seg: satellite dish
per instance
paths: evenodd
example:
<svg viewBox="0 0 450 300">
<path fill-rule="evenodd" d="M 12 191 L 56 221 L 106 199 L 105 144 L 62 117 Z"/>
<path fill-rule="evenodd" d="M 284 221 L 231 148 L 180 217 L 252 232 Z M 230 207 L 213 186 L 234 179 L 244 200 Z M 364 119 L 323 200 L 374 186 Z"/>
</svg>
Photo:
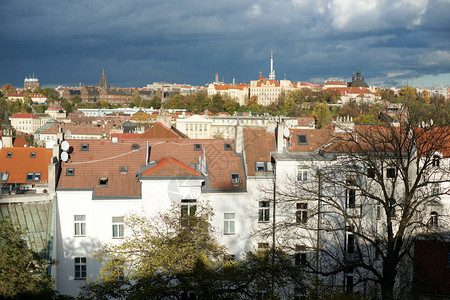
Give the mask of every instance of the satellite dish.
<svg viewBox="0 0 450 300">
<path fill-rule="evenodd" d="M 69 130 L 67 130 L 65 134 L 67 138 L 71 138 L 71 131 Z"/>
<path fill-rule="evenodd" d="M 61 144 L 61 146 L 62 150 L 66 151 L 68 150 L 70 146 L 68 142 L 67 141 L 63 141 Z"/>
<path fill-rule="evenodd" d="M 286 126 L 283 130 L 283 135 L 285 138 L 289 138 L 290 134 L 290 132 L 288 128 Z"/>
<path fill-rule="evenodd" d="M 61 160 L 65 162 L 67 162 L 69 157 L 68 153 L 66 152 L 62 152 L 61 155 Z"/>
</svg>

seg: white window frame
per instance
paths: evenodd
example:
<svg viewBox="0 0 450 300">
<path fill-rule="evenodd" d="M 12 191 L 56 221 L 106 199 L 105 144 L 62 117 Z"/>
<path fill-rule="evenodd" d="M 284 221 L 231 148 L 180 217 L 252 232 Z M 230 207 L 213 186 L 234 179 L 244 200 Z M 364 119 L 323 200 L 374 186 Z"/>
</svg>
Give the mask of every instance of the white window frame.
<svg viewBox="0 0 450 300">
<path fill-rule="evenodd" d="M 308 203 L 306 202 L 296 202 L 296 209 L 295 220 L 297 224 L 304 224 L 307 222 L 308 218 Z"/>
<path fill-rule="evenodd" d="M 74 260 L 74 278 L 77 280 L 83 280 L 87 278 L 87 262 L 86 257 L 75 257 Z"/>
<path fill-rule="evenodd" d="M 234 235 L 236 230 L 235 229 L 235 213 L 224 213 L 224 235 Z"/>
<path fill-rule="evenodd" d="M 124 227 L 125 229 L 124 217 L 122 216 L 113 216 L 112 219 L 112 237 L 115 238 L 124 238 Z"/>
<path fill-rule="evenodd" d="M 300 182 L 307 182 L 308 180 L 308 169 L 310 169 L 306 166 L 297 166 L 297 181 Z"/>
<path fill-rule="evenodd" d="M 86 215 L 74 215 L 74 236 L 86 236 Z"/>
<path fill-rule="evenodd" d="M 270 201 L 259 201 L 259 207 L 258 222 L 263 223 L 269 222 L 270 220 Z"/>
</svg>

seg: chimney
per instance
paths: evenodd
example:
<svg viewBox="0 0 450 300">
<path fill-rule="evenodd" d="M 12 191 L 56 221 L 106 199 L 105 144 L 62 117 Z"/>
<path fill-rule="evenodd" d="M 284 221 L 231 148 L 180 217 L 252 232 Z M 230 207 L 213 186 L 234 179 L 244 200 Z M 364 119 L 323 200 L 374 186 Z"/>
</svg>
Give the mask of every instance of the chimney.
<svg viewBox="0 0 450 300">
<path fill-rule="evenodd" d="M 284 137 L 283 138 L 284 123 L 282 123 L 281 116 L 278 122 L 277 121 L 277 126 L 275 131 L 276 141 L 276 152 L 279 153 L 283 153 L 284 148 L 285 144 Z"/>
<path fill-rule="evenodd" d="M 215 76 L 215 83 L 218 83 L 218 73 L 216 73 Z"/>
<path fill-rule="evenodd" d="M 235 145 L 235 152 L 238 154 L 242 154 L 244 146 L 243 143 L 244 143 L 243 128 L 243 127 L 238 124 L 236 127 L 235 136 L 235 141 L 234 139 Z"/>
</svg>

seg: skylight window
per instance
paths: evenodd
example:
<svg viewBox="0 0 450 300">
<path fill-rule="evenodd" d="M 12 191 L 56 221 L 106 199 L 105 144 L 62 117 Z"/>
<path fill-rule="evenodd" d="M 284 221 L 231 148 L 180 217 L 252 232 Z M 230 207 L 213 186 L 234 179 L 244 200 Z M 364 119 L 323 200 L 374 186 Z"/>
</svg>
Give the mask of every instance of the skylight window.
<svg viewBox="0 0 450 300">
<path fill-rule="evenodd" d="M 119 169 L 120 174 L 127 174 L 128 172 L 128 166 L 120 166 Z"/>
<path fill-rule="evenodd" d="M 241 183 L 240 177 L 239 174 L 235 173 L 234 173 L 232 174 L 231 175 L 231 181 L 232 185 L 240 185 Z"/>
<path fill-rule="evenodd" d="M 82 144 L 81 147 L 81 151 L 89 151 L 89 144 Z"/>
<path fill-rule="evenodd" d="M 99 185 L 104 186 L 108 184 L 108 178 L 99 178 Z"/>
<path fill-rule="evenodd" d="M 30 158 L 36 158 L 36 152 L 31 152 L 30 154 Z"/>
<path fill-rule="evenodd" d="M 308 136 L 299 134 L 298 137 L 298 145 L 308 145 L 307 138 L 307 137 Z"/>
<path fill-rule="evenodd" d="M 7 153 L 6 157 L 9 158 L 13 157 L 12 156 L 12 152 L 7 152 Z"/>
<path fill-rule="evenodd" d="M 202 148 L 201 144 L 194 144 L 194 150 L 197 151 L 201 151 L 202 149 Z"/>
<path fill-rule="evenodd" d="M 231 144 L 227 143 L 225 144 L 224 145 L 224 150 L 229 151 L 233 150 L 232 149 L 232 148 Z"/>
<path fill-rule="evenodd" d="M 132 150 L 137 150 L 141 147 L 140 146 L 139 144 L 132 144 Z"/>
<path fill-rule="evenodd" d="M 66 176 L 74 176 L 75 171 L 74 168 L 70 168 L 66 169 Z"/>
</svg>

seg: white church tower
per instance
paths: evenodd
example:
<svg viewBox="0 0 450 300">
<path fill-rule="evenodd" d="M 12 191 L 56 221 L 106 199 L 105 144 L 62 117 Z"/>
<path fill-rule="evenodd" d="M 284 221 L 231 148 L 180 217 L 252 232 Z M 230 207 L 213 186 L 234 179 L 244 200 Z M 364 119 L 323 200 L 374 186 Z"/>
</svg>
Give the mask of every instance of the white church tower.
<svg viewBox="0 0 450 300">
<path fill-rule="evenodd" d="M 269 80 L 276 80 L 275 77 L 275 71 L 273 67 L 273 52 L 271 49 L 271 58 L 270 67 Z"/>
</svg>

